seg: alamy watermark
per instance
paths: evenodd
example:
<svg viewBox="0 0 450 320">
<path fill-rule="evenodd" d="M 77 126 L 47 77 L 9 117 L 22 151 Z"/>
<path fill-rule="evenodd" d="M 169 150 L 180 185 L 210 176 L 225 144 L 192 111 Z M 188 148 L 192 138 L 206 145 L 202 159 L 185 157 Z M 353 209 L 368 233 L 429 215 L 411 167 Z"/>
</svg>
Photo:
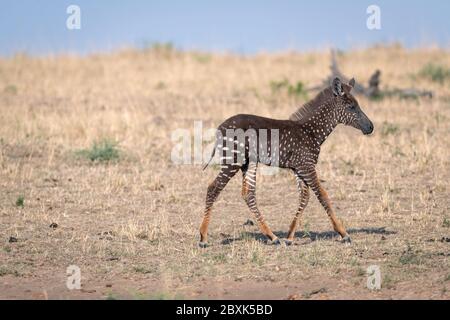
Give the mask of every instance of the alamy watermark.
<svg viewBox="0 0 450 320">
<path fill-rule="evenodd" d="M 367 288 L 370 290 L 380 290 L 381 288 L 381 270 L 379 266 L 377 265 L 372 265 L 367 268 Z"/>
<path fill-rule="evenodd" d="M 279 137 L 279 129 L 248 129 L 244 130 L 239 128 L 219 130 L 212 128 L 204 129 L 201 121 L 194 121 L 193 131 L 186 129 L 177 129 L 172 132 L 171 138 L 173 145 L 171 153 L 171 160 L 174 165 L 204 165 L 208 163 L 224 165 L 242 165 L 249 161 L 258 161 L 268 165 L 268 167 L 262 167 L 261 173 L 265 175 L 272 175 L 278 172 L 278 167 L 280 158 Z M 213 151 L 215 156 L 211 159 Z"/>
<path fill-rule="evenodd" d="M 366 25 L 369 30 L 381 30 L 381 10 L 379 6 L 377 5 L 371 5 L 367 7 L 366 13 L 369 15 L 366 21 Z"/>
<path fill-rule="evenodd" d="M 80 30 L 81 28 L 81 8 L 77 5 L 71 5 L 67 7 L 66 12 L 69 15 L 66 20 L 66 26 L 68 30 Z"/>
<path fill-rule="evenodd" d="M 81 270 L 78 266 L 74 265 L 71 265 L 67 267 L 66 272 L 67 278 L 66 283 L 66 287 L 70 290 L 80 290 L 81 288 Z"/>
</svg>

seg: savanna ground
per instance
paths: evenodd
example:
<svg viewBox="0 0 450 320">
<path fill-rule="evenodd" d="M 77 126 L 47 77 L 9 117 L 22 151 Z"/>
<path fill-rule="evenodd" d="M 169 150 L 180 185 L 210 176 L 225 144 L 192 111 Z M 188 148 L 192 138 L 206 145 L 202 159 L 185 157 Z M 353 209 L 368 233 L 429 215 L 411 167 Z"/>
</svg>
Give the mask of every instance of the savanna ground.
<svg viewBox="0 0 450 320">
<path fill-rule="evenodd" d="M 341 244 L 320 204 L 312 196 L 293 247 L 275 246 L 263 242 L 256 227 L 243 224 L 252 217 L 240 195 L 241 179 L 239 175 L 231 181 L 216 203 L 210 230 L 210 248 L 198 249 L 198 228 L 202 218 L 206 187 L 218 172 L 214 166 L 202 172 L 200 165 L 176 165 L 171 161 L 172 133 L 181 128 L 193 131 L 194 121 L 203 121 L 204 129 L 216 127 L 225 118 L 237 113 L 248 113 L 286 119 L 306 98 L 299 82 L 309 87 L 319 84 L 329 73 L 330 52 L 263 54 L 252 56 L 179 52 L 165 45 L 144 50 L 129 50 L 85 57 L 57 56 L 34 58 L 23 55 L 0 59 L 0 298 L 51 299 L 166 299 L 267 298 L 272 299 L 395 298 L 449 299 L 450 295 L 450 162 L 450 53 L 437 49 L 407 50 L 397 46 L 373 48 L 342 53 L 338 57 L 341 70 L 364 84 L 375 69 L 382 69 L 382 87 L 418 87 L 435 91 L 434 99 L 410 99 L 388 98 L 371 101 L 359 96 L 360 104 L 376 126 L 374 134 L 368 137 L 351 128 L 339 127 L 323 146 L 318 171 L 337 211 L 349 230 L 353 242 L 350 246 Z M 275 233 L 284 238 L 297 207 L 298 197 L 292 172 L 281 171 L 277 176 L 258 175 L 257 196 L 260 208 Z M 66 287 L 68 265 L 79 265 L 82 276 L 82 289 L 69 291 Z M 380 265 L 382 278 L 382 290 L 370 291 L 366 286 L 369 265 Z M 92 150 L 92 144 L 105 141 L 109 149 Z"/>
</svg>

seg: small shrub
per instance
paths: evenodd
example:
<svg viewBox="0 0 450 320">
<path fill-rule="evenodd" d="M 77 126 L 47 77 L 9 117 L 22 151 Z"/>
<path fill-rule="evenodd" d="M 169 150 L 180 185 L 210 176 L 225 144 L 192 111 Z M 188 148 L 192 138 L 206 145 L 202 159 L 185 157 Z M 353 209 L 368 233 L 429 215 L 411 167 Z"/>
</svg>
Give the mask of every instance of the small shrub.
<svg viewBox="0 0 450 320">
<path fill-rule="evenodd" d="M 433 63 L 429 63 L 423 67 L 419 73 L 420 76 L 428 79 L 434 82 L 436 82 L 442 84 L 446 81 L 450 79 L 450 69 Z"/>
<path fill-rule="evenodd" d="M 117 143 L 113 142 L 109 140 L 102 140 L 102 141 L 94 143 L 91 148 L 78 151 L 77 154 L 80 156 L 90 160 L 93 162 L 106 162 L 115 160 L 119 159 L 120 154 L 117 148 Z"/>
<path fill-rule="evenodd" d="M 284 79 L 280 81 L 272 81 L 270 84 L 271 89 L 273 93 L 277 93 L 283 91 L 281 90 L 286 90 L 286 91 L 289 96 L 298 97 L 302 98 L 306 100 L 308 98 L 305 86 L 303 82 L 299 81 L 294 84 L 291 84 L 288 79 Z"/>
<path fill-rule="evenodd" d="M 19 207 L 23 208 L 24 206 L 24 197 L 23 195 L 19 195 L 17 199 L 15 204 L 16 204 L 17 207 Z"/>
<path fill-rule="evenodd" d="M 298 81 L 295 85 L 290 85 L 288 88 L 288 94 L 292 96 L 301 97 L 305 99 L 306 101 L 307 97 L 307 94 L 305 86 L 302 82 Z"/>
</svg>

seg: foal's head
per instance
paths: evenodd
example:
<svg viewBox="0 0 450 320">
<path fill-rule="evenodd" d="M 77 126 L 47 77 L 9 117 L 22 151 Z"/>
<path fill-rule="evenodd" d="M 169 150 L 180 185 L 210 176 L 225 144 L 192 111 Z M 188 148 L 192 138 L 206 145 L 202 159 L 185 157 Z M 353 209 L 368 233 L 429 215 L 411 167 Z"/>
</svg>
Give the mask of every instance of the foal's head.
<svg viewBox="0 0 450 320">
<path fill-rule="evenodd" d="M 352 78 L 348 84 L 343 84 L 339 78 L 335 78 L 332 82 L 331 87 L 334 97 L 335 107 L 337 108 L 336 113 L 338 123 L 351 126 L 362 131 L 366 135 L 371 134 L 374 128 L 373 124 L 361 109 L 358 102 L 351 93 L 351 91 L 355 84 L 355 80 Z"/>
</svg>

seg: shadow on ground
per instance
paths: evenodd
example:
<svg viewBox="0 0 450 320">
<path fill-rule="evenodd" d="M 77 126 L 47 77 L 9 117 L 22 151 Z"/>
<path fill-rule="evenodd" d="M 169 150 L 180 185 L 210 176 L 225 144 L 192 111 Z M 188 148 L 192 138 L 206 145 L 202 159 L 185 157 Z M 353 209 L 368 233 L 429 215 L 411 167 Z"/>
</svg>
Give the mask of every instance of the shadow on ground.
<svg viewBox="0 0 450 320">
<path fill-rule="evenodd" d="M 303 238 L 310 239 L 311 241 L 324 240 L 331 240 L 339 237 L 339 234 L 333 231 L 319 232 L 309 232 L 299 231 L 295 233 L 295 238 L 305 239 Z M 232 238 L 228 237 L 221 242 L 222 245 L 228 245 L 232 243 L 237 241 L 241 241 L 245 239 L 253 239 L 264 242 L 267 242 L 267 238 L 262 234 L 258 232 L 249 232 L 243 231 L 239 237 Z M 372 227 L 368 228 L 350 229 L 346 231 L 351 235 L 354 234 L 366 234 L 389 235 L 395 234 L 398 232 L 394 231 L 386 230 L 386 227 Z M 283 238 L 287 238 L 287 232 L 275 231 L 274 234 L 281 239 Z"/>
</svg>

